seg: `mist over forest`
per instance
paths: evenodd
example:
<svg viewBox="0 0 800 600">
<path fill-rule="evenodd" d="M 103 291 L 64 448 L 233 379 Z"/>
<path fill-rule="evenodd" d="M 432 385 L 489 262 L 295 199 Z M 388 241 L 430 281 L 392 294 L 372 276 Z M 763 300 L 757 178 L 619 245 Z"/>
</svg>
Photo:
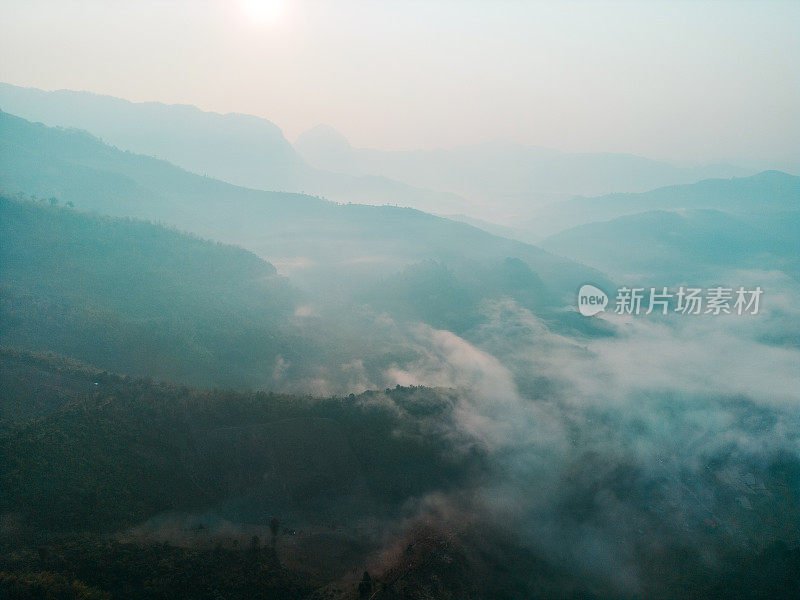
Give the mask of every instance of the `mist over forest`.
<svg viewBox="0 0 800 600">
<path fill-rule="evenodd" d="M 0 597 L 12 599 L 286 598 L 314 600 L 800 598 L 800 294 L 800 185 L 796 157 L 779 153 L 794 124 L 755 145 L 749 159 L 720 151 L 700 161 L 692 149 L 674 160 L 621 148 L 611 133 L 586 148 L 546 146 L 548 104 L 540 105 L 541 137 L 514 138 L 503 134 L 411 149 L 352 141 L 343 124 L 304 126 L 285 112 L 210 110 L 208 98 L 181 104 L 146 77 L 138 94 L 108 94 L 115 84 L 58 88 L 13 76 L 14 61 L 0 73 L 0 157 Z M 270 37 L 315 11 L 300 2 L 230 3 L 248 35 Z M 478 9 L 485 31 L 460 20 L 442 35 L 471 30 L 469 38 L 494 49 L 504 12 L 529 10 L 501 3 Z M 376 54 L 420 64 L 391 45 L 395 30 L 385 25 L 386 42 L 373 41 Z M 343 77 L 353 76 L 341 38 L 325 38 Z M 377 100 L 351 120 L 354 141 L 366 139 L 358 117 L 382 135 L 372 116 Z M 495 76 L 478 61 L 465 65 L 482 91 Z M 396 6 L 397 31 L 428 31 Z M 45 9 L 14 12 L 20 28 Z M 452 106 L 460 131 L 479 127 Z M 431 82 L 429 109 L 435 114 L 438 88 Z M 402 111 L 385 131 L 402 132 Z M 712 122 L 701 132 L 712 140 L 720 136 Z M 297 101 L 298 114 L 319 101 Z M 662 108 L 645 106 L 653 122 Z"/>
</svg>

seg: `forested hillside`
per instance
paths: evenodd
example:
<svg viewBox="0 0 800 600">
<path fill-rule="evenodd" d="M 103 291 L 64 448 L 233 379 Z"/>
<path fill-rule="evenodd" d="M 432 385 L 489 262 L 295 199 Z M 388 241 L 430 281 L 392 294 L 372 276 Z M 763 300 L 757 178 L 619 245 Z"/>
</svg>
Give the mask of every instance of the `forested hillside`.
<svg viewBox="0 0 800 600">
<path fill-rule="evenodd" d="M 799 1 L 524 2 L 240 0 L 147 2 L 0 0 L 0 600 L 800 600 L 800 88 Z"/>
<path fill-rule="evenodd" d="M 0 514 L 5 515 L 0 537 L 0 596 L 15 591 L 16 597 L 103 598 L 179 598 L 250 597 L 256 593 L 270 593 L 282 598 L 305 597 L 313 588 L 356 571 L 386 543 L 377 523 L 402 530 L 402 516 L 414 510 L 413 500 L 435 491 L 442 493 L 475 485 L 483 477 L 488 460 L 480 445 L 466 437 L 432 435 L 451 420 L 456 401 L 453 392 L 410 388 L 372 392 L 357 397 L 317 399 L 269 394 L 204 391 L 117 375 L 59 357 L 0 349 L 0 488 Z M 304 576 L 280 564 L 302 565 Z"/>
<path fill-rule="evenodd" d="M 432 597 L 472 599 L 620 597 L 613 580 L 602 574 L 569 572 L 560 559 L 527 540 L 517 516 L 501 517 L 479 498 L 503 459 L 455 424 L 463 407 L 457 391 L 409 388 L 322 399 L 271 394 L 205 391 L 118 375 L 53 355 L 39 355 L 2 348 L 0 354 L 0 485 L 5 492 L 0 497 L 0 596 L 14 598 L 138 599 L 153 598 L 330 598 L 372 597 L 383 600 Z M 752 547 L 726 544 L 730 517 L 696 522 L 688 533 L 648 505 L 648 477 L 619 457 L 588 454 L 563 472 L 558 513 L 565 523 L 594 523 L 602 493 L 626 494 L 619 499 L 639 507 L 638 524 L 650 532 L 637 542 L 640 585 L 649 597 L 745 598 L 789 597 L 800 556 L 792 532 L 775 530 L 768 539 L 751 538 Z M 774 520 L 797 503 L 797 458 L 777 455 L 756 471 L 761 490 L 749 496 L 758 515 L 740 514 L 737 525 L 759 536 L 781 522 Z M 704 562 L 702 548 L 712 549 L 726 560 L 717 565 Z M 722 474 L 725 460 L 721 453 L 713 469 Z M 669 581 L 662 576 L 667 567 L 675 574 Z M 721 516 L 729 511 L 721 504 L 714 510 Z"/>
<path fill-rule="evenodd" d="M 568 229 L 595 222 L 602 223 L 619 217 L 652 211 L 710 210 L 727 212 L 750 219 L 768 214 L 798 210 L 798 198 L 800 194 L 800 177 L 780 171 L 765 171 L 748 177 L 734 177 L 723 179 L 707 179 L 690 184 L 665 186 L 640 193 L 616 193 L 593 197 L 579 197 L 546 206 L 536 211 L 528 222 L 517 223 L 517 227 L 530 230 L 532 240 Z"/>
<path fill-rule="evenodd" d="M 271 371 L 277 356 L 303 347 L 288 324 L 297 294 L 284 279 L 277 275 L 273 266 L 245 250 L 201 239 L 146 222 L 85 215 L 70 208 L 0 197 L 0 307 L 3 326 L 0 335 L 3 344 L 56 351 L 117 370 L 186 382 L 237 385 L 255 381 L 258 371 Z"/>
<path fill-rule="evenodd" d="M 294 282 L 311 292 L 337 288 L 345 278 L 350 288 L 370 284 L 390 273 L 422 260 L 441 260 L 452 268 L 466 269 L 515 257 L 527 263 L 559 297 L 570 296 L 583 281 L 603 278 L 598 272 L 530 245 L 498 237 L 471 226 L 407 208 L 391 206 L 341 205 L 303 194 L 268 192 L 244 188 L 184 171 L 165 161 L 118 150 L 83 131 L 49 128 L 0 111 L 0 189 L 8 195 L 20 193 L 72 203 L 78 210 L 158 221 L 215 240 L 240 245 L 291 274 Z"/>
</svg>

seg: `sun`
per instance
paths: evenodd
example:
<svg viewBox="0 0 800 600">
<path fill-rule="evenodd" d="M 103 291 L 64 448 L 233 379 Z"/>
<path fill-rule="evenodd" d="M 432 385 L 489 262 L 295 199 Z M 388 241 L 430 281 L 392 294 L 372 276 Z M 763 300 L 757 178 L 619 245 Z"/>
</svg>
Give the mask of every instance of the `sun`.
<svg viewBox="0 0 800 600">
<path fill-rule="evenodd" d="M 259 24 L 269 24 L 277 22 L 283 14 L 285 9 L 285 2 L 281 0 L 240 0 L 240 8 L 250 21 Z"/>
</svg>

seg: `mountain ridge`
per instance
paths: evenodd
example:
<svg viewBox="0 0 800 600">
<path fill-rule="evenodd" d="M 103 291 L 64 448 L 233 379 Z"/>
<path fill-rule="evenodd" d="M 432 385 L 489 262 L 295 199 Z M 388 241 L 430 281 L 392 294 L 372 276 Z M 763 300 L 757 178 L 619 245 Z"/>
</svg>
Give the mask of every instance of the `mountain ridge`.
<svg viewBox="0 0 800 600">
<path fill-rule="evenodd" d="M 117 148 L 164 159 L 193 173 L 210 176 L 239 186 L 272 191 L 303 192 L 331 197 L 337 201 L 350 201 L 374 204 L 401 203 L 429 211 L 450 212 L 464 201 L 454 195 L 425 189 L 379 177 L 364 178 L 314 169 L 297 153 L 276 124 L 262 117 L 235 112 L 223 113 L 204 110 L 189 104 L 169 104 L 158 102 L 134 102 L 108 95 L 69 90 L 46 91 L 0 83 L 0 110 L 46 125 L 83 129 Z"/>
<path fill-rule="evenodd" d="M 652 210 L 706 209 L 755 214 L 766 208 L 773 210 L 794 210 L 800 206 L 800 177 L 777 170 L 766 170 L 750 176 L 706 179 L 695 183 L 666 186 L 640 193 L 616 193 L 592 197 L 577 197 L 570 200 L 549 205 L 535 212 L 526 226 L 541 237 L 547 237 L 565 229 L 597 221 L 606 221 L 622 216 Z M 530 239 L 537 239 L 535 235 Z"/>
<path fill-rule="evenodd" d="M 576 286 L 574 279 L 597 278 L 599 274 L 533 246 L 499 237 L 469 225 L 452 221 L 414 209 L 353 204 L 343 205 L 302 194 L 254 190 L 197 175 L 158 159 L 116 149 L 85 133 L 38 125 L 0 111 L 0 186 L 8 195 L 20 192 L 72 202 L 77 208 L 111 215 L 161 221 L 215 240 L 242 245 L 268 261 L 301 256 L 320 264 L 315 273 L 375 273 L 427 259 L 442 259 L 464 263 L 486 260 L 499 261 L 509 257 L 521 258 L 540 274 L 546 284 L 564 292 Z"/>
<path fill-rule="evenodd" d="M 352 146 L 345 136 L 330 126 L 322 124 L 299 135 L 293 146 L 314 166 L 353 175 L 378 174 L 419 186 L 453 192 L 470 200 L 472 213 L 463 210 L 471 217 L 509 224 L 538 206 L 579 195 L 594 196 L 618 191 L 641 192 L 675 183 L 690 183 L 710 177 L 752 174 L 750 170 L 726 164 L 679 166 L 630 153 L 592 152 L 569 152 L 505 141 L 494 141 L 444 148 L 409 150 L 379 150 Z"/>
</svg>

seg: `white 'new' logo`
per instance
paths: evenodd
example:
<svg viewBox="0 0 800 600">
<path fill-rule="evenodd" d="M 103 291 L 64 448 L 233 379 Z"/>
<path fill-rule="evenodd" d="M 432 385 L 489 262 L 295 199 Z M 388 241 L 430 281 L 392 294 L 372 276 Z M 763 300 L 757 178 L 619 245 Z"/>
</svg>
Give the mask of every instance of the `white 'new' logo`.
<svg viewBox="0 0 800 600">
<path fill-rule="evenodd" d="M 604 291 L 590 284 L 585 284 L 579 289 L 578 296 L 578 304 L 579 312 L 585 316 L 592 316 L 600 312 L 604 311 L 609 301 L 608 297 Z"/>
</svg>

